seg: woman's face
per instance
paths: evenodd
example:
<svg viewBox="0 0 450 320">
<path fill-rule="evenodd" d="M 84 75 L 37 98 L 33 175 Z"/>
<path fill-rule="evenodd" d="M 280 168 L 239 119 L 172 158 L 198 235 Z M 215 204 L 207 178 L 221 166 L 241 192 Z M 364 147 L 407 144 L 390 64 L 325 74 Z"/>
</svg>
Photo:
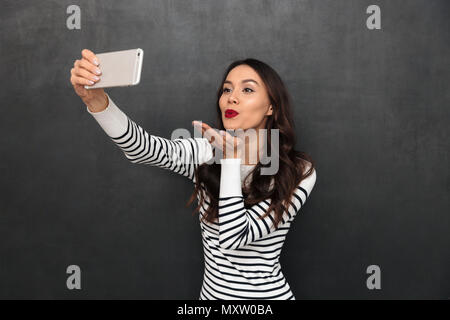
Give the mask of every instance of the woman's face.
<svg viewBox="0 0 450 320">
<path fill-rule="evenodd" d="M 259 129 L 264 128 L 267 120 L 267 116 L 272 115 L 272 111 L 269 96 L 264 83 L 257 73 L 249 65 L 239 65 L 231 70 L 228 74 L 223 86 L 223 93 L 219 100 L 219 104 L 225 129 L 241 129 L 245 130 L 250 128 Z M 234 109 L 238 114 L 233 117 L 227 117 L 226 109 Z"/>
</svg>

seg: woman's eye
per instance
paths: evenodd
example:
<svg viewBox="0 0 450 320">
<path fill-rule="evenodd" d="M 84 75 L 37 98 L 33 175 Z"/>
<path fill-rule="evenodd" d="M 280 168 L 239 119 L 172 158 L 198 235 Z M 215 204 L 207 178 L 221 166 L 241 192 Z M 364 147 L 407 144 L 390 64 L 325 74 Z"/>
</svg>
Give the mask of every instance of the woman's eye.
<svg viewBox="0 0 450 320">
<path fill-rule="evenodd" d="M 248 92 L 252 92 L 254 91 L 250 88 L 246 88 L 243 90 L 247 90 L 247 89 L 251 91 L 245 91 Z M 229 90 L 229 88 L 225 88 L 224 87 L 223 92 L 230 92 L 226 90 Z"/>
</svg>

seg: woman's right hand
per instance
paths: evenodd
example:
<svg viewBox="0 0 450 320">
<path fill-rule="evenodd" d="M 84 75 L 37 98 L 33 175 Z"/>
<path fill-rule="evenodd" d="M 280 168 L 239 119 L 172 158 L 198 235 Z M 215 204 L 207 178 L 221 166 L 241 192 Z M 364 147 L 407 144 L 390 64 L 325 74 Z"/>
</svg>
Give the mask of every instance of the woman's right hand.
<svg viewBox="0 0 450 320">
<path fill-rule="evenodd" d="M 108 99 L 103 88 L 89 89 L 84 88 L 85 85 L 92 85 L 100 81 L 101 71 L 99 67 L 100 62 L 93 52 L 87 49 L 81 50 L 82 58 L 79 60 L 75 60 L 74 66 L 71 70 L 71 76 L 70 80 L 76 93 L 92 112 L 99 112 L 107 108 L 108 103 Z"/>
</svg>

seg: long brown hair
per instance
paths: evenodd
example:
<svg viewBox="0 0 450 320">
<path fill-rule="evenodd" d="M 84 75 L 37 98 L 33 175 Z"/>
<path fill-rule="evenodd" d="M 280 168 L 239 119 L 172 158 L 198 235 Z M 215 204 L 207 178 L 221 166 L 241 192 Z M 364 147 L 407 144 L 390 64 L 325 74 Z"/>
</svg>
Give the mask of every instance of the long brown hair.
<svg viewBox="0 0 450 320">
<path fill-rule="evenodd" d="M 238 60 L 231 63 L 224 73 L 222 81 L 217 91 L 217 122 L 215 128 L 224 130 L 219 102 L 223 92 L 223 85 L 229 72 L 234 68 L 243 64 L 247 65 L 254 69 L 265 83 L 273 110 L 272 115 L 268 116 L 265 128 L 269 133 L 271 129 L 279 129 L 279 165 L 278 172 L 273 176 L 260 174 L 261 167 L 268 166 L 258 162 L 250 173 L 251 183 L 247 186 L 247 179 L 244 183 L 244 187 L 242 191 L 244 198 L 244 205 L 246 209 L 259 202 L 269 198 L 272 199 L 270 205 L 262 218 L 266 217 L 274 208 L 274 226 L 277 228 L 285 210 L 289 205 L 294 192 L 300 181 L 312 174 L 314 163 L 310 156 L 303 152 L 294 150 L 296 140 L 295 135 L 291 99 L 282 80 L 275 70 L 265 63 L 256 59 L 249 58 L 244 60 Z M 196 198 L 200 201 L 193 213 L 200 211 L 201 206 L 205 211 L 201 220 L 206 220 L 213 223 L 218 221 L 218 204 L 221 168 L 219 163 L 202 163 L 195 171 L 195 188 L 186 206 L 189 206 Z M 270 151 L 271 133 L 267 135 L 267 146 Z M 310 169 L 305 173 L 307 164 L 305 160 L 310 163 Z M 205 192 L 209 200 L 205 200 Z M 274 184 L 271 189 L 272 179 Z"/>
</svg>

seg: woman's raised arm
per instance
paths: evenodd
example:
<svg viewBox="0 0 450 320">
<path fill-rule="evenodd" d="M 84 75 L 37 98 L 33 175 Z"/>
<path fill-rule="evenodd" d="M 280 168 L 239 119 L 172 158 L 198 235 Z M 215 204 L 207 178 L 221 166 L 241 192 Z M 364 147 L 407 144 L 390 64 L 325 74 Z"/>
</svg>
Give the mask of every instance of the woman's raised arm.
<svg viewBox="0 0 450 320">
<path fill-rule="evenodd" d="M 84 85 L 92 85 L 101 80 L 101 62 L 95 54 L 89 49 L 83 49 L 81 53 L 82 57 L 74 62 L 73 67 L 70 71 L 70 80 L 76 93 L 86 105 L 86 109 L 97 121 L 106 133 L 132 163 L 153 165 L 167 169 L 194 180 L 194 168 L 212 158 L 212 148 L 206 138 L 200 138 L 176 139 L 172 140 L 149 134 L 133 121 L 121 110 L 115 104 L 107 93 L 101 88 L 87 90 Z"/>
<path fill-rule="evenodd" d="M 147 164 L 167 169 L 194 180 L 194 170 L 199 165 L 209 160 L 213 157 L 211 145 L 206 138 L 180 138 L 172 140 L 158 136 L 150 134 L 128 117 L 114 102 L 106 92 L 108 102 L 107 106 L 103 111 L 97 112 L 93 112 L 87 107 L 86 109 L 95 119 L 116 145 L 122 150 L 129 161 L 138 164 Z"/>
</svg>

